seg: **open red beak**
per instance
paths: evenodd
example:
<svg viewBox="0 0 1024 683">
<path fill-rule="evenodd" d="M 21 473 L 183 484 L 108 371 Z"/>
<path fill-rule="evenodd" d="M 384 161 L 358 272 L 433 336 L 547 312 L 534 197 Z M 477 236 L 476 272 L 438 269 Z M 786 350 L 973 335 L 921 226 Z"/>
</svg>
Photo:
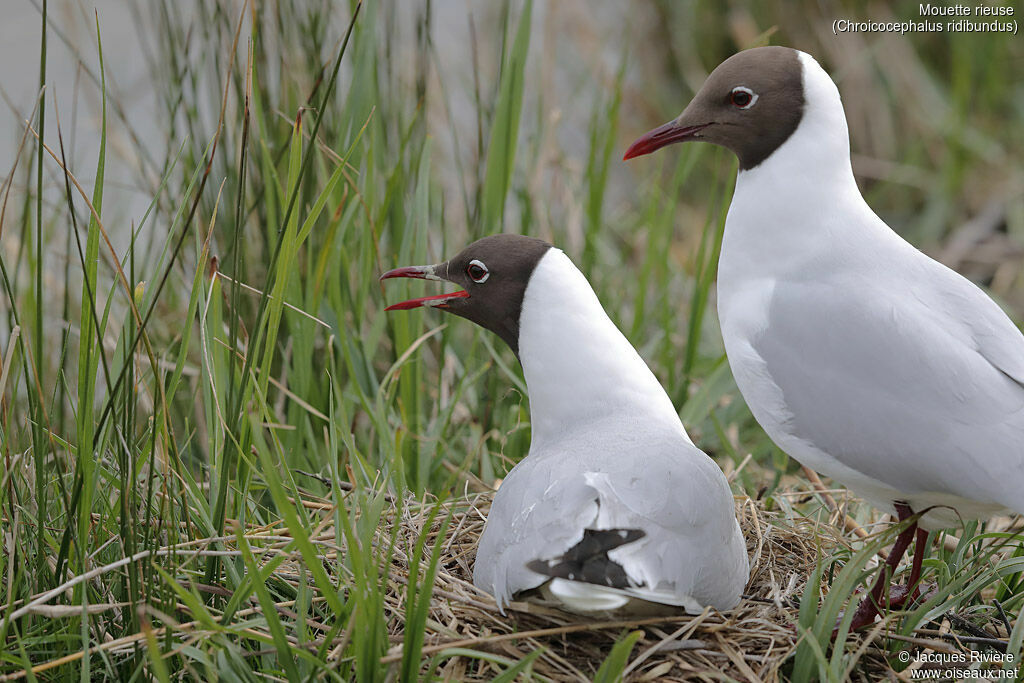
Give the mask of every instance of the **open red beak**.
<svg viewBox="0 0 1024 683">
<path fill-rule="evenodd" d="M 470 297 L 467 291 L 457 291 L 448 294 L 434 295 L 400 302 L 387 307 L 385 311 L 400 310 L 406 310 L 424 306 L 429 307 L 446 308 L 448 302 L 454 299 Z M 429 265 L 431 266 L 410 266 L 398 268 L 388 271 L 380 276 L 380 280 L 395 278 L 410 278 L 435 280 L 439 281 L 445 279 L 435 274 L 435 272 L 441 270 L 439 266 Z"/>
<path fill-rule="evenodd" d="M 627 160 L 650 153 L 670 144 L 696 139 L 699 132 L 710 125 L 710 123 L 688 126 L 679 126 L 676 121 L 671 121 L 645 134 L 632 143 L 625 153 L 623 160 Z"/>
</svg>

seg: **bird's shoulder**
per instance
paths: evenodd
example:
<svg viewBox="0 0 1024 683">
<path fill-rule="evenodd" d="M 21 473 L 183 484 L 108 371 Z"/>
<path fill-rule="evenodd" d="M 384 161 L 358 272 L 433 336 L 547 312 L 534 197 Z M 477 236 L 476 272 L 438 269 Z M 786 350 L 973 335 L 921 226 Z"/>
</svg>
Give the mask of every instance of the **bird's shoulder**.
<svg viewBox="0 0 1024 683">
<path fill-rule="evenodd" d="M 828 274 L 817 273 L 812 277 L 794 277 L 775 281 L 763 298 L 764 318 L 757 331 L 769 344 L 773 338 L 791 343 L 825 343 L 828 348 L 884 354 L 907 363 L 939 366 L 968 371 L 982 360 L 1024 387 L 1024 336 L 998 304 L 975 283 L 905 243 L 905 247 L 894 259 L 883 253 L 871 265 L 837 263 Z"/>
<path fill-rule="evenodd" d="M 578 510 L 587 509 L 597 496 L 604 504 L 617 507 L 623 515 L 669 528 L 700 524 L 732 507 L 732 499 L 727 480 L 716 462 L 692 444 L 669 432 L 654 438 L 627 434 L 611 435 L 587 443 L 555 444 L 542 447 L 518 464 L 504 480 L 494 502 L 524 518 L 538 514 L 537 523 L 548 524 L 554 517 L 573 525 Z"/>
</svg>

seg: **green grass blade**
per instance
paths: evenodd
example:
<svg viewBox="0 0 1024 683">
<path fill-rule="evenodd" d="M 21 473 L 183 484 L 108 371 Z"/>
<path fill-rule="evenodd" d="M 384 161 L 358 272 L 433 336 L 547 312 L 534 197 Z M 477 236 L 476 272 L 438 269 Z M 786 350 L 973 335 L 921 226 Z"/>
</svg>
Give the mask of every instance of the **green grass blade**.
<svg viewBox="0 0 1024 683">
<path fill-rule="evenodd" d="M 523 97 L 526 62 L 529 50 L 533 1 L 527 0 L 523 7 L 514 39 L 501 71 L 498 97 L 491 126 L 482 192 L 482 203 L 478 235 L 502 232 L 504 224 L 504 206 L 515 164 Z"/>
<path fill-rule="evenodd" d="M 248 572 L 254 577 L 251 584 L 255 591 L 274 642 L 278 660 L 281 664 L 289 681 L 297 681 L 301 680 L 292 652 L 292 650 L 277 612 L 277 607 L 270 595 L 265 583 L 270 572 L 260 569 L 257 565 L 248 542 L 240 529 L 236 529 L 235 534 L 236 541 L 241 552 Z"/>
<path fill-rule="evenodd" d="M 643 630 L 634 630 L 628 634 L 614 645 L 596 673 L 594 679 L 594 683 L 614 683 L 622 680 L 631 653 L 636 644 L 644 635 Z"/>
</svg>

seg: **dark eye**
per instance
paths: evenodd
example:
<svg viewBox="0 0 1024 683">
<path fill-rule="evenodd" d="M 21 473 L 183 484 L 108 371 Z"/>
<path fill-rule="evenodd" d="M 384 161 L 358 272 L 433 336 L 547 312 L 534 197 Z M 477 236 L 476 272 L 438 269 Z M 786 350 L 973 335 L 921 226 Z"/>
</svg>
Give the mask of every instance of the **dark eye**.
<svg viewBox="0 0 1024 683">
<path fill-rule="evenodd" d="M 730 96 L 730 102 L 739 109 L 749 109 L 757 100 L 758 96 L 748 88 L 740 86 L 732 89 Z"/>
<path fill-rule="evenodd" d="M 478 260 L 474 259 L 469 264 L 466 269 L 467 274 L 475 283 L 483 283 L 489 278 L 489 272 L 484 263 Z"/>
</svg>

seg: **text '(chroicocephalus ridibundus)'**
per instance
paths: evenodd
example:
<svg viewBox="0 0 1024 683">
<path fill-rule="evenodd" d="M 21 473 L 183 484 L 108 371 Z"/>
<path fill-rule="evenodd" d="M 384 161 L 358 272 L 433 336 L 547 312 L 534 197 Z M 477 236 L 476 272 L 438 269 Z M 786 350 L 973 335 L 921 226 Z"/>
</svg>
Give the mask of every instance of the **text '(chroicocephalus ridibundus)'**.
<svg viewBox="0 0 1024 683">
<path fill-rule="evenodd" d="M 843 483 L 877 507 L 895 512 L 901 520 L 920 514 L 899 537 L 886 564 L 893 572 L 917 528 L 933 529 L 958 525 L 962 519 L 985 518 L 1008 509 L 1024 514 L 1024 337 L 997 305 L 970 281 L 919 252 L 890 229 L 864 201 L 852 173 L 847 125 L 838 89 L 810 55 L 784 47 L 763 47 L 740 52 L 717 67 L 679 118 L 639 138 L 626 153 L 627 160 L 675 142 L 701 140 L 727 147 L 737 155 L 741 166 L 726 223 L 718 271 L 718 310 L 726 351 L 736 382 L 756 419 L 776 444 L 804 464 Z M 873 622 L 888 579 L 882 570 L 870 597 L 864 599 L 853 618 L 853 628 Z M 908 586 L 900 589 L 900 603 L 917 583 L 926 532 L 918 529 L 916 554 Z"/>
<path fill-rule="evenodd" d="M 494 498 L 476 557 L 473 583 L 494 595 L 500 608 L 522 593 L 541 594 L 571 611 L 636 613 L 665 610 L 665 606 L 697 613 L 707 605 L 722 610 L 736 606 L 748 577 L 748 559 L 728 483 L 720 468 L 691 442 L 668 396 L 646 364 L 607 315 L 586 279 L 563 252 L 541 240 L 515 235 L 496 235 L 477 241 L 444 264 L 398 268 L 381 276 L 448 280 L 465 289 L 454 293 L 417 299 L 393 305 L 388 310 L 430 306 L 464 317 L 499 335 L 520 358 L 529 394 L 532 433 L 529 454 L 508 473 Z"/>
</svg>

